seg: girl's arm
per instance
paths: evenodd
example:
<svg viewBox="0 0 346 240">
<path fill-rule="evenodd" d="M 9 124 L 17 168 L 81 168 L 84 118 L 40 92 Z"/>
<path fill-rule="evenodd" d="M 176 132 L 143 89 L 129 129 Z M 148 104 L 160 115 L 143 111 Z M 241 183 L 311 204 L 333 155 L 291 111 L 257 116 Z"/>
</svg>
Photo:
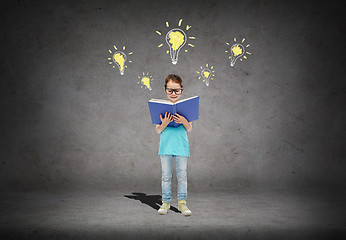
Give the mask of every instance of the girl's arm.
<svg viewBox="0 0 346 240">
<path fill-rule="evenodd" d="M 192 122 L 187 122 L 187 124 L 185 124 L 183 123 L 184 126 L 187 131 L 190 132 L 192 131 Z"/>
<path fill-rule="evenodd" d="M 161 133 L 167 126 L 166 124 L 166 126 L 162 124 L 160 125 L 156 124 L 156 131 L 157 133 Z"/>
<path fill-rule="evenodd" d="M 174 119 L 176 123 L 180 123 L 183 124 L 183 125 L 188 132 L 191 132 L 192 130 L 192 122 L 188 122 L 186 118 L 181 115 L 180 115 L 176 113 L 176 116 L 174 116 Z"/>
</svg>

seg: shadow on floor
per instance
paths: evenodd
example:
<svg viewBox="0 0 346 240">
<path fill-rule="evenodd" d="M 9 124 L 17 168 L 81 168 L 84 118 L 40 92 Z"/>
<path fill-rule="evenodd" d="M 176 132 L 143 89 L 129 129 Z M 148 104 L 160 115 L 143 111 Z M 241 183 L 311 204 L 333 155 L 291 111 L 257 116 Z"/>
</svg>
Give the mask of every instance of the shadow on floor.
<svg viewBox="0 0 346 240">
<path fill-rule="evenodd" d="M 159 210 L 160 207 L 162 202 L 162 196 L 160 195 L 148 195 L 144 193 L 142 193 L 134 192 L 132 196 L 128 195 L 123 195 L 126 197 L 130 199 L 138 200 L 142 203 L 147 205 L 155 209 L 155 210 Z M 180 211 L 176 208 L 171 205 L 169 209 L 177 213 L 180 213 Z"/>
</svg>

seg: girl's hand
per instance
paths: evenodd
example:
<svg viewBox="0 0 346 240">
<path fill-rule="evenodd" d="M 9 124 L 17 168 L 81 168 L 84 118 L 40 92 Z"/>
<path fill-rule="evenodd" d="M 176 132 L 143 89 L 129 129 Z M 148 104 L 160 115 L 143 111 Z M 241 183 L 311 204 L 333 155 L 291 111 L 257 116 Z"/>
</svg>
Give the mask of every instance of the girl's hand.
<svg viewBox="0 0 346 240">
<path fill-rule="evenodd" d="M 175 116 L 170 113 L 167 113 L 166 111 L 165 116 L 166 117 L 162 118 L 162 114 L 160 114 L 160 118 L 163 125 L 167 125 L 171 122 L 173 121 L 174 117 Z"/>
<path fill-rule="evenodd" d="M 174 116 L 174 120 L 176 123 L 187 124 L 188 124 L 188 123 L 187 119 L 183 116 L 178 114 L 177 112 Z"/>
</svg>

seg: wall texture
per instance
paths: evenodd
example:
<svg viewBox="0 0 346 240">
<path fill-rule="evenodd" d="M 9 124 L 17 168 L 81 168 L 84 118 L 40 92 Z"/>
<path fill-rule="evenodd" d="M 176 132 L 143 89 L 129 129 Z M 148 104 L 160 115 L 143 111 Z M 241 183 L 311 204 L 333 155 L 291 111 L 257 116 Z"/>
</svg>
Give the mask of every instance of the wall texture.
<svg viewBox="0 0 346 240">
<path fill-rule="evenodd" d="M 346 182 L 345 141 L 345 88 L 344 65 L 345 19 L 342 15 L 341 2 L 305 3 L 290 1 L 176 1 L 1 1 L 1 8 L 1 102 L 1 140 L 0 187 L 5 190 L 117 188 L 123 187 L 160 189 L 160 161 L 157 155 L 159 138 L 151 123 L 147 103 L 152 98 L 164 98 L 163 85 L 165 76 L 170 73 L 180 74 L 184 81 L 184 97 L 200 95 L 200 119 L 193 123 L 193 130 L 189 135 L 191 154 L 188 165 L 189 189 L 240 188 L 267 188 L 288 190 L 337 186 L 344 187 Z M 193 26 L 186 32 L 197 39 L 191 41 L 195 47 L 184 46 L 189 52 L 181 51 L 177 66 L 171 63 L 164 37 L 167 21 L 172 27 L 177 25 L 182 18 L 182 26 Z M 245 38 L 252 55 L 230 67 L 225 42 L 233 42 L 234 38 Z M 127 67 L 123 76 L 107 62 L 113 45 L 126 48 L 125 53 L 133 52 L 128 58 Z M 207 88 L 195 72 L 207 64 L 214 66 L 215 78 Z M 145 72 L 153 76 L 152 91 L 139 87 L 138 78 Z M 159 36 L 157 30 L 164 34 Z"/>
</svg>

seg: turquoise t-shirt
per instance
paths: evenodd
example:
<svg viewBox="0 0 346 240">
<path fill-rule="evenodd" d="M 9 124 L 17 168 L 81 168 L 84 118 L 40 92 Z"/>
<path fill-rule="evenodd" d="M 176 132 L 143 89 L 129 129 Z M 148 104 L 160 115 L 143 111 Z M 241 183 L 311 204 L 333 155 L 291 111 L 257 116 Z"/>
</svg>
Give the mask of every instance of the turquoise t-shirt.
<svg viewBox="0 0 346 240">
<path fill-rule="evenodd" d="M 172 127 L 166 127 L 160 134 L 160 142 L 159 151 L 158 155 L 171 155 L 186 156 L 190 156 L 189 145 L 188 139 L 187 136 L 187 132 L 184 126 L 180 124 L 180 126 L 176 128 Z"/>
</svg>

